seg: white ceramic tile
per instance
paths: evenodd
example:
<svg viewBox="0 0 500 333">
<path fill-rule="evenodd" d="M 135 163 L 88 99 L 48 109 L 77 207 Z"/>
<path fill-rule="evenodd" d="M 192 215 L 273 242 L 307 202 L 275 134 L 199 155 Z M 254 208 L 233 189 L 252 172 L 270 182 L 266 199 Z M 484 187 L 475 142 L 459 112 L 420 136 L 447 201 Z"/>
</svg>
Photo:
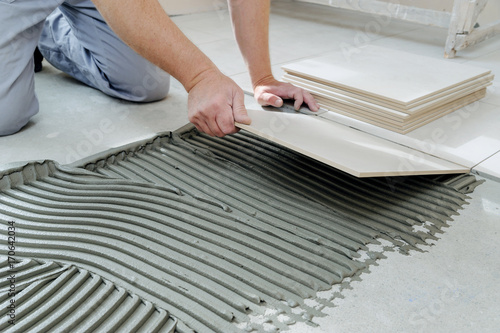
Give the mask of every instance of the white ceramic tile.
<svg viewBox="0 0 500 333">
<path fill-rule="evenodd" d="M 464 63 L 467 65 L 476 66 L 480 65 L 481 66 L 486 66 L 492 70 L 494 74 L 500 74 L 500 38 L 497 43 L 495 37 L 495 41 L 491 42 L 496 46 L 496 50 L 492 52 L 477 57 L 473 59 L 469 60 Z"/>
<path fill-rule="evenodd" d="M 488 89 L 488 94 L 483 102 L 485 102 L 500 106 L 500 35 L 499 38 L 494 37 L 496 39 L 490 42 L 497 46 L 497 50 L 482 56 L 477 57 L 474 59 L 464 63 L 476 66 L 486 66 L 492 70 L 493 74 L 496 74 L 496 79 L 493 83 L 493 86 Z"/>
<path fill-rule="evenodd" d="M 331 114 L 329 119 L 390 141 L 395 142 L 431 155 L 439 157 L 471 168 L 500 150 L 500 113 L 497 106 L 478 101 L 434 121 L 404 135 L 370 124 L 335 113 Z"/>
<path fill-rule="evenodd" d="M 492 86 L 488 87 L 487 90 L 487 94 L 485 98 L 482 101 L 486 103 L 491 104 L 498 106 L 500 106 L 500 76 L 497 80 L 493 81 L 493 82 Z"/>
<path fill-rule="evenodd" d="M 233 33 L 231 25 L 231 20 L 227 9 L 223 10 L 195 14 L 193 15 L 178 16 L 171 18 L 181 30 L 186 29 L 213 34 L 225 39 L 233 38 Z"/>
<path fill-rule="evenodd" d="M 182 31 L 195 45 L 199 45 L 201 44 L 208 43 L 225 39 L 219 35 L 212 33 L 203 32 L 187 28 L 183 28 Z"/>
<path fill-rule="evenodd" d="M 245 72 L 248 70 L 241 55 L 236 41 L 232 38 L 228 39 L 224 39 L 198 45 L 198 46 L 217 66 L 224 74 L 229 76 Z"/>
<path fill-rule="evenodd" d="M 281 63 L 303 58 L 322 55 L 324 53 L 339 49 L 342 44 L 353 39 L 354 35 L 352 30 L 348 30 L 342 31 L 346 28 L 335 28 L 324 26 L 318 24 L 317 32 L 312 33 L 299 29 L 284 30 L 278 31 L 270 31 L 270 54 L 272 64 Z M 311 45 L 315 47 L 304 47 L 303 41 L 307 41 Z"/>
<path fill-rule="evenodd" d="M 488 158 L 473 168 L 474 172 L 484 177 L 493 179 L 500 182 L 500 151 Z"/>
<path fill-rule="evenodd" d="M 242 90 L 247 94 L 252 94 L 253 96 L 253 90 L 251 81 L 248 70 L 247 72 L 243 72 L 238 74 L 231 75 L 230 77 L 235 83 L 239 85 Z"/>
<path fill-rule="evenodd" d="M 359 52 L 348 56 L 342 51 L 332 53 L 326 56 L 305 60 L 284 66 L 285 71 L 295 73 L 317 80 L 327 82 L 337 87 L 389 100 L 392 102 L 407 105 L 486 74 L 490 71 L 481 67 L 465 66 L 450 62 L 374 46 L 362 47 Z"/>
<path fill-rule="evenodd" d="M 363 14 L 359 17 L 358 13 L 330 7 L 318 6 L 307 4 L 280 5 L 273 4 L 270 19 L 270 42 L 271 60 L 273 64 L 287 62 L 305 57 L 318 56 L 329 51 L 356 47 L 367 42 L 377 40 L 387 36 L 415 29 L 420 26 L 411 23 L 391 20 L 387 21 L 377 17 L 367 17 Z M 300 18 L 300 25 L 296 24 Z M 310 19 L 313 14 L 315 19 Z"/>
<path fill-rule="evenodd" d="M 192 13 L 194 14 L 184 15 L 180 14 L 176 15 L 170 15 L 170 17 L 175 24 L 180 27 L 183 27 L 183 24 L 189 25 L 193 22 L 199 21 L 203 19 L 213 18 L 217 16 L 217 13 L 213 11 L 205 11 L 207 12 Z"/>
<path fill-rule="evenodd" d="M 358 177 L 396 176 L 430 174 L 455 173 L 464 173 L 470 171 L 466 167 L 437 158 L 347 127 L 318 117 L 298 113 L 276 112 L 248 109 L 252 122 L 251 126 L 238 124 L 241 128 L 276 142 L 315 159 Z"/>
<path fill-rule="evenodd" d="M 305 19 L 298 25 L 296 16 L 304 17 L 309 16 L 307 13 L 292 13 L 287 9 L 275 14 L 274 5 L 270 19 L 270 30 L 269 34 L 270 44 L 270 52 L 272 64 L 287 62 L 307 57 L 318 56 L 326 52 L 339 49 L 344 45 L 351 45 L 359 33 L 357 29 L 351 26 L 345 26 L 344 23 L 349 22 L 347 18 L 338 19 L 339 13 L 333 11 L 331 15 L 327 16 L 323 15 L 315 20 Z M 381 38 L 381 36 L 375 36 L 373 39 Z M 358 25 L 359 21 L 351 21 Z"/>
<path fill-rule="evenodd" d="M 425 151 L 434 155 L 451 160 L 457 163 L 471 167 L 500 149 L 500 113 L 498 107 L 492 107 L 485 103 L 478 101 L 458 110 L 414 131 L 406 135 L 415 142 L 419 142 L 418 146 L 423 147 Z"/>
<path fill-rule="evenodd" d="M 217 10 L 227 9 L 227 3 L 219 1 L 205 0 L 188 0 L 184 1 L 168 0 L 160 0 L 158 1 L 165 11 L 167 13 L 171 16 L 178 17 L 184 17 L 193 15 L 197 15 L 209 12 L 213 12 Z"/>
</svg>

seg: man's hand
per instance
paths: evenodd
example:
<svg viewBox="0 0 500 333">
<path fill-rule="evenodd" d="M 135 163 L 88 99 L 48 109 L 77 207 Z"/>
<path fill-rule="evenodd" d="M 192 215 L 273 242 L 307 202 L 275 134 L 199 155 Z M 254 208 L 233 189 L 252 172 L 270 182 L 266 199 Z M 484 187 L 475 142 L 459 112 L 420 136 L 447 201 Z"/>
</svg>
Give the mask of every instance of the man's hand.
<svg viewBox="0 0 500 333">
<path fill-rule="evenodd" d="M 303 103 L 307 104 L 311 111 L 318 111 L 319 106 L 311 94 L 304 90 L 289 83 L 281 82 L 275 79 L 271 75 L 258 81 L 254 86 L 254 95 L 259 104 L 265 106 L 281 107 L 283 104 L 283 99 L 294 99 L 294 107 L 297 111 Z"/>
<path fill-rule="evenodd" d="M 225 135 L 234 133 L 238 131 L 234 124 L 236 122 L 244 124 L 250 124 L 252 120 L 248 117 L 244 102 L 244 92 L 228 77 L 216 70 L 211 70 L 201 74 L 196 83 L 189 91 L 188 104 L 188 112 L 189 120 L 195 125 L 197 129 L 212 136 L 222 137 Z"/>
<path fill-rule="evenodd" d="M 208 57 L 201 52 L 180 30 L 171 20 L 160 5 L 157 0 L 93 0 L 99 10 L 114 31 L 130 46 L 141 55 L 167 72 L 180 81 L 189 93 L 188 108 L 189 117 L 199 130 L 213 136 L 223 136 L 237 131 L 234 125 L 235 121 L 245 124 L 251 124 L 245 108 L 243 92 L 232 80 L 222 74 Z"/>
</svg>

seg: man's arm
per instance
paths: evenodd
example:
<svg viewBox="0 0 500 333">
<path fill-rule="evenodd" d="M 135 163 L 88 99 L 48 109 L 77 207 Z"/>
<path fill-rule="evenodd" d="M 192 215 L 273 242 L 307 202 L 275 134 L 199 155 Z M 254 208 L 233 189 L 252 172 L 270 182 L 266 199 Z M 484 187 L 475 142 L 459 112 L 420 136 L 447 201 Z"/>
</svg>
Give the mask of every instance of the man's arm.
<svg viewBox="0 0 500 333">
<path fill-rule="evenodd" d="M 297 110 L 304 101 L 312 111 L 316 111 L 320 108 L 313 97 L 307 92 L 290 84 L 277 81 L 273 76 L 271 70 L 269 50 L 269 39 L 268 35 L 269 27 L 270 0 L 229 0 L 230 11 L 236 38 L 241 52 L 249 70 L 255 97 L 261 105 L 270 105 L 278 107 L 283 104 L 282 98 L 295 100 L 294 106 Z"/>
<path fill-rule="evenodd" d="M 157 0 L 93 0 L 97 8 L 110 26 L 124 42 L 141 55 L 170 74 L 182 83 L 189 95 L 188 105 L 190 121 L 200 130 L 210 135 L 223 136 L 237 131 L 234 125 L 235 121 L 247 124 L 251 123 L 244 105 L 244 95 L 240 88 L 229 78 L 223 75 L 217 68 L 180 30 L 171 20 L 160 5 Z"/>
</svg>

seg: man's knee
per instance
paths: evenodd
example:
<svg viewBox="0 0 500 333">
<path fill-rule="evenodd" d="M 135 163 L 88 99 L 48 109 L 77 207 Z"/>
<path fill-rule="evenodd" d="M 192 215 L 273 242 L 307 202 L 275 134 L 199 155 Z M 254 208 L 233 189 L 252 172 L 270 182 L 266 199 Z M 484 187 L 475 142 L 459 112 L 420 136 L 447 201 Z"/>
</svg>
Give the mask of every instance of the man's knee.
<svg viewBox="0 0 500 333">
<path fill-rule="evenodd" d="M 0 112 L 0 136 L 4 136 L 13 134 L 19 131 L 29 122 L 30 118 L 38 112 L 38 102 L 30 105 L 26 105 L 26 103 L 19 103 L 18 105 L 12 106 L 12 104 L 1 104 L 10 106 L 6 108 L 2 108 Z"/>
<path fill-rule="evenodd" d="M 14 81 L 14 83 L 0 82 L 0 136 L 10 135 L 17 132 L 28 123 L 31 117 L 35 115 L 39 109 L 39 105 L 38 100 L 35 95 L 33 78 L 34 74 L 32 62 Z"/>
<path fill-rule="evenodd" d="M 145 64 L 147 65 L 139 66 L 128 72 L 128 75 L 122 76 L 114 79 L 119 81 L 112 85 L 123 93 L 121 97 L 128 100 L 136 102 L 151 102 L 160 100 L 166 97 L 169 91 L 170 85 L 170 75 L 159 68 L 149 63 Z M 111 77 L 110 80 L 114 80 Z"/>
<path fill-rule="evenodd" d="M 166 97 L 169 91 L 170 85 L 170 75 L 160 69 L 156 68 L 144 72 L 142 76 L 138 76 L 136 83 L 131 89 L 131 94 L 135 101 L 144 102 L 151 102 L 160 100 Z"/>
</svg>

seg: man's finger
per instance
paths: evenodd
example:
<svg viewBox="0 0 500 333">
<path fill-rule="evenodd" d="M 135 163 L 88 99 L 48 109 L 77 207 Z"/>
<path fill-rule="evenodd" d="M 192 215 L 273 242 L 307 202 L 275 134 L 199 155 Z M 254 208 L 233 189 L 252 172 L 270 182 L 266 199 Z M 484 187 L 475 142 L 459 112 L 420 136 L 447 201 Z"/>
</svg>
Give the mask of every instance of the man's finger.
<svg viewBox="0 0 500 333">
<path fill-rule="evenodd" d="M 220 129 L 224 134 L 225 135 L 235 133 L 237 130 L 234 124 L 234 120 L 233 111 L 228 105 L 227 107 L 228 108 L 223 111 L 225 112 L 219 112 L 216 117 L 216 121 Z"/>
<path fill-rule="evenodd" d="M 299 110 L 301 106 L 302 105 L 304 100 L 303 99 L 302 91 L 300 89 L 298 92 L 293 95 L 295 96 L 293 96 L 295 100 L 294 105 L 295 110 Z"/>
<path fill-rule="evenodd" d="M 207 120 L 207 124 L 212 133 L 214 133 L 215 136 L 219 137 L 223 137 L 225 134 L 221 129 L 219 126 L 216 116 L 216 117 Z"/>
<path fill-rule="evenodd" d="M 215 135 L 209 128 L 206 123 L 202 122 L 199 122 L 195 123 L 195 125 L 198 130 L 199 131 L 213 137 Z"/>
<path fill-rule="evenodd" d="M 315 99 L 314 98 L 309 92 L 305 91 L 304 91 L 303 95 L 304 101 L 309 107 L 310 110 L 315 112 L 319 110 L 319 106 Z"/>
</svg>

